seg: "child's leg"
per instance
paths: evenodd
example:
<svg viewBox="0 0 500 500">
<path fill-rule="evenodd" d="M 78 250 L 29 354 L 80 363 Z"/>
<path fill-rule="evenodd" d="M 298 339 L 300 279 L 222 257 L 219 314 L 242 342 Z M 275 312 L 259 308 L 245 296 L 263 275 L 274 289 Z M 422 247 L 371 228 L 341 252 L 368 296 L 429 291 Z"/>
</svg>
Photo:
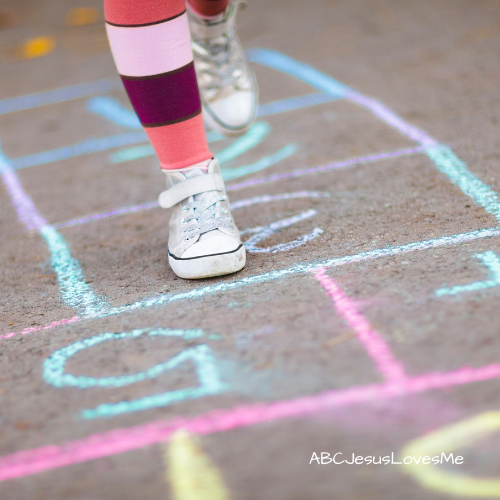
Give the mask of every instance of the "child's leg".
<svg viewBox="0 0 500 500">
<path fill-rule="evenodd" d="M 201 112 L 201 105 L 191 49 L 191 41 L 184 0 L 104 0 L 108 35 L 115 62 L 132 104 L 154 147 L 167 178 L 167 191 L 161 194 L 159 200 L 161 207 L 173 209 L 170 221 L 168 252 L 169 263 L 178 276 L 190 279 L 223 275 L 243 269 L 246 261 L 245 249 L 231 214 L 222 176 L 217 162 L 208 149 Z"/>
<path fill-rule="evenodd" d="M 157 154 L 162 169 L 176 169 L 186 167 L 211 158 L 206 139 L 201 112 L 201 106 L 191 50 L 191 42 L 184 0 L 104 0 L 106 24 L 111 48 L 117 68 L 132 104 Z M 205 3 L 219 4 L 220 0 Z"/>
</svg>

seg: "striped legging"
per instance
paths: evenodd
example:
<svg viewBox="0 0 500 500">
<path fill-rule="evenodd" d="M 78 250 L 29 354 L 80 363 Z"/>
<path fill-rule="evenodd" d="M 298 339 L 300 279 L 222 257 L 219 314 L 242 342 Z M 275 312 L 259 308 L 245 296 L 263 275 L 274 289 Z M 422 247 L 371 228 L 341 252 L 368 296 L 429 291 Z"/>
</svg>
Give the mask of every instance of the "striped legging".
<svg viewBox="0 0 500 500">
<path fill-rule="evenodd" d="M 162 168 L 167 169 L 183 168 L 208 159 L 212 157 L 207 144 L 201 112 L 201 106 L 190 44 L 191 40 L 185 8 L 185 0 L 104 0 L 105 17 L 108 36 L 115 63 L 131 102 L 156 152 Z M 210 16 L 222 11 L 231 0 L 190 0 L 190 5 L 201 15 Z"/>
</svg>

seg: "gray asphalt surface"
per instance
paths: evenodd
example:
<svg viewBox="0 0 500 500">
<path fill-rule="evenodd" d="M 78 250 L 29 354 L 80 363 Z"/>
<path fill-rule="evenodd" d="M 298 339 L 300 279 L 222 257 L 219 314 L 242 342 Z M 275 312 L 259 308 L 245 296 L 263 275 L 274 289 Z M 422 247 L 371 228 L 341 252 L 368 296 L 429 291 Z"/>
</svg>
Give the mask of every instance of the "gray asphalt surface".
<svg viewBox="0 0 500 500">
<path fill-rule="evenodd" d="M 199 444 L 221 473 L 233 500 L 409 499 L 479 498 L 481 484 L 492 498 L 500 496 L 499 484 L 465 483 L 465 478 L 498 478 L 500 436 L 480 422 L 438 442 L 444 428 L 499 409 L 500 251 L 498 219 L 500 103 L 499 97 L 500 1 L 424 0 L 252 1 L 238 19 L 244 47 L 275 50 L 319 70 L 378 102 L 453 151 L 457 158 L 434 162 L 423 150 L 401 153 L 420 146 L 365 108 L 343 98 L 287 111 L 260 117 L 270 132 L 243 154 L 225 163 L 231 202 L 254 200 L 233 212 L 240 229 L 256 228 L 302 215 L 298 220 L 256 243 L 257 248 L 278 250 L 249 252 L 247 267 L 238 275 L 190 283 L 176 277 L 166 263 L 168 213 L 156 207 L 130 211 L 130 207 L 154 201 L 164 186 L 154 155 L 113 164 L 112 154 L 147 142 L 127 136 L 121 147 L 111 147 L 108 138 L 99 143 L 102 150 L 59 159 L 52 153 L 32 159 L 27 156 L 99 139 L 141 132 L 88 111 L 90 99 L 103 96 L 131 109 L 118 82 L 106 39 L 100 2 L 4 0 L 0 5 L 0 139 L 4 156 L 1 172 L 8 186 L 6 165 L 10 165 L 39 213 L 57 229 L 75 261 L 68 260 L 60 246 L 56 258 L 37 230 L 27 230 L 17 213 L 7 186 L 0 187 L 1 264 L 0 321 L 2 333 L 0 356 L 0 479 L 0 498 L 7 500 L 154 500 L 173 498 L 159 440 L 120 451 L 131 427 L 179 418 L 210 423 Z M 399 465 L 309 464 L 314 451 L 372 456 L 401 455 L 408 443 L 434 432 L 433 444 L 465 457 L 462 465 L 445 464 L 438 469 L 449 475 L 432 489 Z M 203 336 L 123 338 L 88 347 L 67 358 L 66 373 L 89 377 L 115 377 L 108 387 L 53 386 L 43 368 L 54 352 L 101 334 L 129 332 L 135 329 L 203 330 Z M 115 378 L 143 371 L 187 351 L 208 353 L 220 385 L 206 382 L 212 393 L 189 397 L 181 390 L 201 384 L 190 360 L 145 381 L 118 386 Z M 285 73 L 255 63 L 263 104 L 311 94 L 318 90 Z M 9 99 L 110 78 L 110 88 L 62 102 L 61 92 L 53 103 L 6 112 L 27 101 Z M 84 419 L 83 410 L 157 395 L 176 390 L 180 400 L 137 411 Z M 379 366 L 388 366 L 375 346 L 387 346 L 413 382 L 387 388 Z M 138 307 L 90 314 L 72 301 L 80 284 L 109 308 L 134 304 Z M 123 430 L 99 457 L 78 458 L 64 443 L 77 440 L 80 450 L 95 450 L 97 441 L 114 429 Z M 21 46 L 39 35 L 54 37 L 55 49 L 43 57 L 25 59 Z M 343 256 L 324 271 L 348 299 L 334 303 L 310 270 Z M 100 21 L 85 26 L 67 26 L 64 18 L 71 9 L 84 6 L 98 9 Z M 338 168 L 244 186 L 246 182 L 344 161 Z M 288 146 L 291 155 L 252 174 L 241 168 L 271 157 Z M 11 454 L 51 445 L 69 461 L 60 463 L 36 451 L 23 456 Z M 235 141 L 225 139 L 211 143 L 214 154 L 228 149 Z M 282 246 L 317 230 L 314 238 L 288 250 Z M 80 265 L 81 276 L 71 267 L 64 282 L 62 261 Z M 440 295 L 438 290 L 478 282 L 482 284 Z M 125 207 L 128 212 L 113 217 L 87 218 Z M 224 409 L 229 419 L 207 413 Z M 79 224 L 56 225 L 86 217 Z M 348 316 L 353 303 L 360 315 Z M 381 153 L 393 154 L 388 158 L 371 158 Z M 53 325 L 76 317 L 73 323 Z M 288 269 L 283 275 L 265 274 Z M 138 444 L 147 430 L 141 427 Z M 246 408 L 232 415 L 231 408 Z"/>
</svg>

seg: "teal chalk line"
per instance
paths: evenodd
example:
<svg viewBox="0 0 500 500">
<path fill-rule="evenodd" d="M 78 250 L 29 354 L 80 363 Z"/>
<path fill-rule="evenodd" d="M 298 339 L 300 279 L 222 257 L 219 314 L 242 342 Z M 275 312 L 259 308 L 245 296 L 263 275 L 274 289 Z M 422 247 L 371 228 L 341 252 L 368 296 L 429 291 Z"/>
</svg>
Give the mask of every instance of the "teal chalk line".
<svg viewBox="0 0 500 500">
<path fill-rule="evenodd" d="M 489 228 L 476 231 L 437 238 L 403 245 L 382 248 L 347 256 L 301 264 L 286 268 L 246 277 L 230 282 L 224 282 L 194 289 L 189 291 L 176 294 L 166 294 L 144 299 L 128 305 L 116 307 L 103 313 L 98 317 L 104 317 L 137 311 L 144 308 L 160 306 L 179 301 L 190 299 L 198 299 L 210 294 L 221 293 L 251 285 L 273 281 L 306 273 L 321 268 L 337 267 L 375 259 L 401 255 L 414 251 L 425 250 L 451 245 L 462 244 L 480 239 L 500 236 L 500 229 L 494 228 Z"/>
<path fill-rule="evenodd" d="M 113 164 L 125 162 L 134 160 L 149 156 L 155 156 L 155 151 L 152 145 L 148 143 L 142 145 L 124 148 L 109 155 L 108 158 L 109 163 Z M 223 135 L 215 131 L 210 131 L 206 133 L 207 142 L 210 143 L 216 142 L 225 139 Z"/>
<path fill-rule="evenodd" d="M 61 295 L 64 302 L 69 306 L 79 311 L 84 316 L 94 316 L 110 308 L 110 305 L 106 302 L 104 298 L 96 294 L 93 290 L 86 282 L 81 268 L 78 261 L 72 257 L 71 252 L 68 245 L 62 236 L 50 225 L 40 227 L 39 232 L 47 244 L 50 254 L 51 265 L 57 276 Z"/>
<path fill-rule="evenodd" d="M 474 257 L 482 261 L 485 266 L 489 269 L 490 273 L 489 279 L 481 281 L 477 281 L 466 285 L 459 285 L 449 288 L 441 288 L 435 291 L 435 293 L 438 297 L 447 296 L 447 295 L 451 296 L 466 292 L 473 292 L 490 288 L 500 286 L 500 260 L 496 254 L 492 251 L 488 251 L 481 254 L 476 254 Z"/>
<path fill-rule="evenodd" d="M 117 99 L 106 96 L 97 96 L 90 99 L 86 102 L 86 107 L 88 111 L 116 124 L 131 129 L 142 129 L 142 126 L 136 114 L 131 110 L 124 107 Z"/>
<path fill-rule="evenodd" d="M 102 80 L 55 89 L 43 92 L 5 99 L 0 101 L 0 115 L 33 108 L 67 101 L 85 97 L 96 93 L 107 92 L 123 88 L 122 82 L 117 78 L 108 78 Z"/>
<path fill-rule="evenodd" d="M 2 179 L 5 184 L 17 213 L 19 221 L 24 224 L 28 230 L 36 230 L 44 239 L 49 249 L 52 268 L 56 273 L 63 301 L 71 307 L 76 309 L 84 316 L 91 316 L 101 313 L 110 307 L 101 296 L 97 295 L 85 281 L 82 270 L 77 260 L 72 257 L 70 249 L 63 237 L 42 217 L 34 205 L 33 201 L 25 191 L 14 169 L 0 146 L 0 172 Z"/>
<path fill-rule="evenodd" d="M 294 154 L 297 150 L 297 147 L 293 144 L 287 144 L 284 148 L 269 156 L 264 157 L 258 161 L 252 164 L 235 168 L 221 168 L 223 178 L 227 181 L 239 178 L 250 174 L 255 173 L 270 167 L 287 158 Z"/>
<path fill-rule="evenodd" d="M 487 185 L 480 180 L 468 170 L 467 166 L 463 161 L 459 159 L 449 147 L 442 145 L 438 145 L 425 148 L 425 152 L 437 167 L 439 171 L 447 176 L 453 184 L 457 186 L 478 205 L 482 206 L 485 210 L 491 214 L 500 222 L 500 202 L 497 194 Z"/>
<path fill-rule="evenodd" d="M 271 128 L 269 124 L 265 122 L 255 122 L 252 126 L 244 135 L 236 140 L 229 146 L 215 155 L 220 163 L 223 163 L 236 158 L 241 155 L 260 144 L 264 138 L 268 135 L 271 130 Z"/>
<path fill-rule="evenodd" d="M 204 336 L 203 330 L 182 330 L 145 328 L 119 333 L 102 333 L 89 338 L 78 341 L 53 352 L 51 356 L 45 360 L 43 367 L 43 377 L 46 383 L 58 388 L 69 386 L 81 389 L 98 388 L 117 388 L 155 378 L 165 372 L 173 370 L 183 363 L 190 361 L 194 363 L 199 382 L 199 386 L 173 390 L 129 401 L 102 404 L 93 409 L 86 409 L 81 412 L 81 417 L 87 419 L 103 417 L 108 418 L 116 415 L 165 406 L 180 401 L 218 394 L 226 389 L 225 384 L 221 381 L 211 349 L 207 345 L 203 344 L 183 350 L 178 354 L 143 371 L 128 375 L 102 377 L 76 376 L 65 372 L 65 367 L 67 360 L 79 352 L 107 341 L 118 340 L 126 338 L 136 338 L 144 334 L 151 336 L 175 337 L 187 340 Z"/>
<path fill-rule="evenodd" d="M 378 101 L 362 95 L 328 75 L 307 64 L 299 62 L 284 54 L 270 50 L 257 48 L 247 51 L 250 60 L 288 74 L 308 84 L 324 93 L 348 99 L 368 109 L 380 119 L 410 139 L 424 146 L 427 154 L 439 171 L 445 175 L 478 205 L 482 207 L 500 222 L 500 204 L 497 194 L 487 185 L 469 171 L 466 164 L 456 156 L 450 148 L 440 144 L 424 132 L 404 121 L 383 104 Z"/>
</svg>

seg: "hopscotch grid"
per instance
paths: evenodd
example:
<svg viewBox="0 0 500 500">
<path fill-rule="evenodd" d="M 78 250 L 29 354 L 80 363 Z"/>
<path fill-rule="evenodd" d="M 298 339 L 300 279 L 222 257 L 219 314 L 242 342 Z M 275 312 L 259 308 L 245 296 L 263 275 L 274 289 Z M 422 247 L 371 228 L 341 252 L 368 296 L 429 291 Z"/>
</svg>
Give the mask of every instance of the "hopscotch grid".
<svg viewBox="0 0 500 500">
<path fill-rule="evenodd" d="M 17 477 L 135 449 L 164 440 L 174 429 L 182 427 L 201 434 L 218 432 L 291 417 L 310 414 L 325 409 L 381 399 L 388 399 L 414 393 L 500 377 L 500 365 L 496 364 L 474 369 L 466 367 L 454 371 L 429 373 L 408 378 L 387 352 L 372 350 L 370 356 L 381 366 L 382 354 L 385 360 L 394 364 L 386 374 L 388 382 L 354 387 L 338 391 L 329 391 L 313 396 L 305 396 L 292 400 L 214 411 L 191 419 L 177 419 L 172 422 L 154 422 L 133 428 L 110 431 L 78 441 L 69 442 L 61 447 L 51 446 L 15 453 L 0 459 L 0 480 Z M 379 102 L 361 95 L 309 66 L 292 60 L 282 54 L 261 49 L 251 51 L 253 60 L 297 77 L 298 67 L 302 73 L 301 79 L 324 92 L 345 97 L 370 110 L 381 119 L 424 147 L 426 153 L 440 171 L 444 174 L 467 195 L 498 219 L 500 218 L 500 204 L 496 193 L 474 176 L 449 148 L 440 144 L 415 127 L 407 124 Z M 292 268 L 249 277 L 230 284 L 224 283 L 204 288 L 207 293 L 236 288 L 240 285 L 267 281 L 294 274 L 316 270 L 316 276 L 337 305 L 345 302 L 346 298 L 319 267 L 329 267 L 408 252 L 467 242 L 500 235 L 500 229 L 497 227 L 395 247 L 366 252 L 347 258 L 331 259 L 322 263 L 297 265 Z M 102 317 L 170 302 L 161 298 L 149 299 L 124 307 L 114 308 L 105 312 L 99 311 L 92 317 Z M 378 338 L 359 319 L 354 308 L 344 308 L 344 312 L 358 328 L 358 335 L 363 335 L 372 342 Z M 18 213 L 22 222 L 25 209 L 29 212 L 31 199 L 18 199 Z M 7 185 L 15 174 L 4 162 L 0 162 L 2 176 Z M 176 300 L 203 296 L 198 288 L 190 292 L 178 294 Z M 54 229 L 41 219 L 44 224 L 36 229 Z M 69 320 L 62 320 L 58 323 L 81 320 L 76 317 Z"/>
<path fill-rule="evenodd" d="M 237 184 L 231 184 L 226 187 L 226 191 L 234 191 L 289 178 L 293 178 L 320 173 L 327 173 L 360 165 L 420 154 L 424 154 L 423 148 L 413 148 L 401 149 L 390 151 L 384 151 L 366 156 L 356 157 L 343 160 L 339 160 L 329 164 L 279 174 L 275 174 L 266 178 L 256 179 Z M 53 224 L 57 228 L 72 227 L 96 221 L 151 209 L 160 207 L 157 201 L 151 201 L 140 204 L 116 208 L 108 212 L 104 212 Z"/>
</svg>

